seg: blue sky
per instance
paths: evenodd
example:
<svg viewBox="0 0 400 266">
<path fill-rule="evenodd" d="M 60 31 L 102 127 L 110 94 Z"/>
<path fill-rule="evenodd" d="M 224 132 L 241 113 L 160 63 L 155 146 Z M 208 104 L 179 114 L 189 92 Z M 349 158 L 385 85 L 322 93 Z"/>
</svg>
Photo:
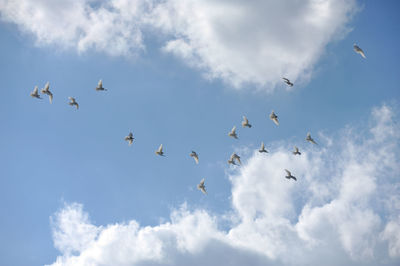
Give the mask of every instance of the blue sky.
<svg viewBox="0 0 400 266">
<path fill-rule="evenodd" d="M 226 253 L 241 251 L 243 261 L 286 263 L 275 247 L 265 246 L 265 251 L 243 246 L 242 239 L 235 235 L 237 221 L 246 220 L 236 200 L 244 198 L 234 193 L 241 190 L 236 180 L 251 180 L 252 167 L 262 160 L 253 152 L 263 140 L 273 159 L 279 161 L 285 148 L 290 151 L 294 144 L 307 151 L 301 165 L 293 157 L 281 158 L 304 170 L 311 185 L 314 175 L 308 169 L 322 157 L 323 164 L 338 168 L 327 150 L 331 149 L 346 155 L 346 146 L 329 146 L 329 139 L 352 140 L 354 145 L 371 143 L 369 130 L 381 126 L 372 110 L 390 110 L 384 129 L 398 130 L 399 73 L 399 4 L 395 1 L 342 1 L 337 6 L 351 4 L 349 9 L 340 21 L 321 20 L 321 31 L 335 24 L 337 29 L 303 53 L 311 56 L 300 65 L 277 61 L 276 69 L 290 66 L 287 76 L 295 81 L 295 86 L 289 91 L 280 79 L 266 73 L 265 77 L 246 65 L 253 57 L 246 49 L 253 48 L 239 37 L 247 31 L 240 28 L 215 30 L 218 39 L 207 39 L 208 35 L 196 35 L 180 21 L 168 24 L 163 20 L 152 22 L 140 28 L 144 40 L 122 52 L 104 36 L 105 48 L 98 44 L 81 47 L 76 36 L 61 38 L 62 27 L 40 28 L 39 21 L 25 21 L 13 13 L 31 1 L 4 1 L 0 2 L 1 73 L 3 102 L 0 106 L 0 117 L 2 124 L 0 143 L 0 207 L 4 217 L 0 221 L 0 265 L 41 265 L 54 263 L 58 256 L 57 265 L 73 265 L 70 258 L 83 259 L 91 248 L 84 243 L 78 248 L 71 243 L 74 239 L 59 240 L 56 233 L 64 230 L 65 236 L 70 236 L 62 221 L 71 210 L 90 215 L 90 221 L 83 218 L 75 223 L 90 224 L 95 233 L 117 223 L 122 227 L 134 220 L 143 226 L 158 227 L 169 221 L 179 228 L 184 222 L 170 220 L 171 213 L 185 203 L 187 207 L 178 217 L 203 216 L 217 217 L 218 234 L 225 232 L 236 245 L 228 246 Z M 399 206 L 375 212 L 380 221 L 372 226 L 380 235 L 400 227 Z M 400 248 L 394 245 L 392 254 L 389 243 L 400 243 L 398 239 L 382 241 L 383 248 L 375 252 L 373 261 L 393 265 L 399 262 Z M 367 251 L 353 251 L 351 243 L 357 243 L 357 238 L 348 242 L 341 237 L 343 265 L 362 264 L 369 255 Z M 307 202 L 334 200 L 336 193 L 319 197 L 302 198 L 293 204 L 294 216 L 288 219 L 295 223 L 305 217 Z M 162 257 L 154 263 L 151 254 L 145 260 L 120 261 L 109 258 L 92 264 L 161 265 L 168 262 Z M 32 99 L 29 94 L 35 85 L 41 89 L 48 80 L 54 96 L 53 105 L 45 97 L 41 100 Z M 208 54 L 232 41 L 232 52 L 239 51 L 227 65 L 218 55 Z M 400 187 L 398 165 L 388 163 L 387 168 L 395 173 L 382 187 Z M 233 151 L 238 151 L 244 161 L 243 170 L 229 167 L 226 162 Z M 183 265 L 192 258 L 190 249 L 182 261 L 177 250 L 172 265 Z M 180 54 L 186 46 L 178 46 L 169 40 L 189 40 L 191 54 Z M 399 134 L 385 137 L 389 148 L 399 147 Z M 196 185 L 204 176 L 209 194 L 205 196 L 196 190 Z M 321 145 L 312 148 L 303 140 L 309 131 Z M 37 8 L 46 13 L 55 8 L 49 1 L 41 1 Z M 281 122 L 278 128 L 267 118 L 271 110 L 275 110 Z M 266 55 L 255 63 L 266 69 L 273 69 L 276 65 L 262 62 L 271 59 Z M 238 128 L 239 140 L 231 139 L 226 135 L 235 124 Z M 355 53 L 352 46 L 355 42 L 366 52 L 367 60 Z M 68 96 L 74 96 L 81 107 L 78 111 L 68 105 Z M 131 130 L 136 140 L 130 148 L 123 139 Z M 162 142 L 165 148 L 166 158 L 157 157 L 154 152 Z M 243 114 L 247 116 L 253 127 L 249 129 L 240 127 Z M 196 165 L 189 155 L 193 149 L 200 155 L 200 164 Z M 274 36 L 253 41 L 269 47 Z M 98 92 L 94 90 L 100 78 L 108 92 Z M 336 183 L 329 182 L 328 190 L 344 183 L 346 174 Z M 379 189 L 381 172 L 370 174 Z M 384 149 L 374 160 L 387 162 L 383 154 L 392 154 Z M 262 31 L 263 24 L 254 20 L 254 32 Z M 244 199 L 250 210 L 259 200 Z M 179 10 L 181 1 L 171 1 L 170 8 Z M 205 10 L 216 3 L 207 0 L 201 7 Z M 269 178 L 269 161 L 262 161 L 266 166 L 265 178 Z M 109 2 L 87 3 L 83 0 L 79 3 L 106 6 Z M 306 263 L 322 262 L 317 258 L 304 259 Z M 354 161 L 362 160 L 362 152 L 354 154 Z M 221 25 L 228 25 L 231 20 L 221 17 Z M 208 251 L 214 246 L 205 244 L 200 250 Z M 61 15 L 68 22 L 68 7 Z M 238 217 L 230 219 L 228 214 L 239 212 Z M 60 5 L 71 5 L 71 1 L 61 1 Z M 109 38 L 122 35 L 118 30 Z M 248 5 L 257 9 L 258 1 Z M 249 76 L 235 73 L 241 69 Z M 211 43 L 209 48 L 197 44 Z M 76 241 L 86 238 L 78 234 Z M 337 180 L 332 176 L 325 176 L 330 180 Z M 302 36 L 294 38 L 301 43 Z"/>
</svg>

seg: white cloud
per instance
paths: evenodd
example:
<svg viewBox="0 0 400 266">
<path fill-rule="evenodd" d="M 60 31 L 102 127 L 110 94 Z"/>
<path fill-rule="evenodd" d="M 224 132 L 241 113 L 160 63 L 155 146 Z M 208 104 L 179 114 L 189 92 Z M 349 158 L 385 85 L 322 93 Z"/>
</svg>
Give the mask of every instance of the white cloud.
<svg viewBox="0 0 400 266">
<path fill-rule="evenodd" d="M 151 32 L 162 36 L 165 41 L 164 50 L 181 58 L 190 65 L 201 70 L 210 79 L 218 78 L 237 88 L 250 84 L 262 90 L 271 91 L 278 85 L 285 87 L 280 77 L 285 76 L 296 82 L 306 81 L 311 73 L 314 66 L 324 51 L 327 44 L 333 40 L 339 38 L 348 31 L 347 24 L 356 9 L 356 0 L 307 0 L 303 1 L 281 0 L 254 0 L 250 1 L 238 0 L 166 0 L 162 1 L 150 0 L 109 0 L 105 1 L 87 0 L 0 0 L 0 11 L 2 19 L 17 24 L 22 31 L 34 34 L 38 44 L 55 44 L 60 47 L 76 49 L 79 53 L 92 49 L 111 55 L 136 55 L 145 48 L 143 35 Z"/>
<path fill-rule="evenodd" d="M 103 226 L 96 226 L 91 223 L 79 204 L 68 205 L 52 217 L 54 241 L 61 254 L 53 265 L 398 265 L 400 261 L 400 214 L 399 196 L 400 178 L 398 171 L 400 130 L 395 121 L 397 116 L 391 107 L 384 105 L 373 110 L 370 127 L 344 130 L 326 137 L 331 144 L 327 147 L 323 143 L 317 148 L 310 148 L 310 144 L 304 143 L 301 156 L 293 156 L 285 144 L 266 155 L 253 152 L 242 166 L 229 174 L 232 185 L 232 210 L 227 210 L 228 215 L 213 215 L 202 209 L 191 210 L 185 204 L 171 214 L 170 221 L 156 226 L 141 226 L 134 220 L 127 223 L 119 223 Z M 230 217 L 231 225 L 227 231 L 219 230 L 219 221 Z M 298 182 L 284 179 L 286 167 L 298 178 Z"/>
</svg>

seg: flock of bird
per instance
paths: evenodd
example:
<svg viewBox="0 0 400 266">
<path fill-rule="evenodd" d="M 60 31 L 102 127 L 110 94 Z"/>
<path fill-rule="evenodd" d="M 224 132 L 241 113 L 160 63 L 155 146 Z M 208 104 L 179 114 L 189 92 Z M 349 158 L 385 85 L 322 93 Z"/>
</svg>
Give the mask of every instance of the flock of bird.
<svg viewBox="0 0 400 266">
<path fill-rule="evenodd" d="M 48 95 L 50 103 L 52 103 L 53 99 L 53 95 L 50 89 L 50 85 L 48 81 L 40 91 L 41 95 L 42 94 Z M 228 161 L 228 164 L 237 165 L 237 162 L 240 166 L 241 164 L 240 156 L 233 152 Z M 38 86 L 35 86 L 33 90 L 30 94 L 31 97 L 39 99 L 43 98 L 40 96 Z M 205 183 L 205 179 L 203 178 L 197 186 L 198 189 L 205 194 L 207 194 Z M 273 110 L 269 116 L 269 118 L 279 127 L 279 122 L 278 117 Z M 134 139 L 132 131 L 123 139 L 127 141 L 129 146 L 133 144 Z M 355 52 L 359 54 L 365 59 L 366 57 L 362 49 L 358 46 L 355 43 L 353 47 Z M 76 100 L 76 99 L 72 97 L 68 97 L 69 101 L 68 104 L 77 108 L 75 109 L 79 109 L 79 105 Z M 228 136 L 238 140 L 238 136 L 236 132 L 236 126 L 234 126 L 228 134 Z M 252 126 L 246 116 L 243 116 L 242 127 L 244 128 L 246 127 L 251 128 Z M 196 164 L 200 163 L 198 154 L 194 150 L 189 155 L 194 159 Z M 285 169 L 286 174 L 285 178 L 290 179 L 297 181 L 297 179 L 289 170 Z M 154 154 L 161 156 L 165 156 L 163 150 L 163 144 L 161 144 Z M 103 87 L 102 80 L 99 80 L 97 87 L 94 89 L 97 91 L 108 91 Z M 310 133 L 308 132 L 305 140 L 313 144 L 317 145 L 317 142 L 312 138 Z M 263 142 L 262 142 L 258 153 L 268 153 Z M 294 155 L 302 155 L 298 147 L 294 145 L 294 151 L 291 153 Z M 287 78 L 283 77 L 283 81 L 289 86 L 292 87 L 294 84 Z"/>
</svg>

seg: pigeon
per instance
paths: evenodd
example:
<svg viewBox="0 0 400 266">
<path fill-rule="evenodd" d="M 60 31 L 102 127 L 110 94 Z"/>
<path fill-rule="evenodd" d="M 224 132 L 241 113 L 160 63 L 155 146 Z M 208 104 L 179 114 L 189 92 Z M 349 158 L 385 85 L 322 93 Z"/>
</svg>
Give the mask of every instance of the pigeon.
<svg viewBox="0 0 400 266">
<path fill-rule="evenodd" d="M 31 97 L 35 98 L 42 99 L 39 94 L 38 91 L 38 87 L 36 86 L 35 85 L 34 89 L 30 94 Z"/>
<path fill-rule="evenodd" d="M 48 81 L 43 89 L 41 89 L 41 93 L 44 94 L 48 95 L 49 97 L 50 104 L 51 102 L 52 104 L 53 94 L 50 92 L 49 87 L 49 83 Z"/>
<path fill-rule="evenodd" d="M 241 166 L 240 156 L 239 156 L 235 153 L 234 152 L 231 156 L 230 160 L 236 160 Z"/>
<path fill-rule="evenodd" d="M 251 128 L 252 126 L 253 125 L 249 124 L 249 122 L 247 118 L 245 117 L 247 116 L 243 116 L 242 127 L 247 127 Z"/>
<path fill-rule="evenodd" d="M 236 126 L 234 126 L 230 132 L 229 131 L 228 136 L 232 137 L 236 139 L 238 139 L 236 132 Z"/>
<path fill-rule="evenodd" d="M 104 88 L 102 84 L 102 80 L 100 79 L 96 88 L 94 89 L 97 91 L 106 91 L 108 90 Z"/>
<path fill-rule="evenodd" d="M 132 131 L 131 133 L 130 131 L 129 135 L 124 138 L 126 142 L 127 140 L 129 144 L 129 146 L 132 145 L 134 139 Z"/>
<path fill-rule="evenodd" d="M 354 46 L 354 51 L 359 54 L 364 58 L 366 58 L 366 57 L 362 49 L 354 43 L 354 44 L 353 48 Z"/>
<path fill-rule="evenodd" d="M 155 152 L 157 155 L 164 156 L 163 148 L 163 144 L 161 144 L 156 152 Z"/>
<path fill-rule="evenodd" d="M 207 193 L 206 189 L 205 188 L 205 184 L 204 186 L 205 179 L 203 178 L 197 186 L 198 190 L 201 190 L 202 193 L 206 195 Z"/>
<path fill-rule="evenodd" d="M 197 165 L 199 162 L 198 154 L 194 151 L 192 151 L 190 155 L 192 157 L 193 157 Z"/>
<path fill-rule="evenodd" d="M 74 106 L 75 104 L 77 110 L 78 108 L 79 110 L 79 105 L 76 101 L 75 98 L 71 97 L 68 97 L 68 98 L 70 101 L 68 104 L 72 106 Z"/>
<path fill-rule="evenodd" d="M 317 144 L 311 136 L 310 133 L 307 133 L 307 135 L 306 140 L 311 143 L 316 144 Z"/>
<path fill-rule="evenodd" d="M 288 179 L 295 179 L 293 180 L 297 181 L 297 178 L 291 174 L 291 172 L 286 169 L 285 170 L 287 174 L 287 176 L 284 176 Z"/>
<path fill-rule="evenodd" d="M 270 115 L 270 119 L 277 125 L 279 125 L 278 116 L 274 113 L 273 109 Z"/>
<path fill-rule="evenodd" d="M 297 146 L 294 146 L 294 151 L 292 153 L 295 155 L 301 155 L 301 152 L 300 154 L 299 150 Z"/>
<path fill-rule="evenodd" d="M 228 161 L 228 164 L 236 165 L 235 161 L 232 155 Z"/>
<path fill-rule="evenodd" d="M 290 83 L 290 80 L 286 78 L 283 78 L 284 82 L 291 87 L 294 85 L 291 81 Z"/>
<path fill-rule="evenodd" d="M 261 146 L 259 150 L 260 153 L 268 153 L 268 152 L 265 148 L 264 144 L 262 141 Z"/>
</svg>

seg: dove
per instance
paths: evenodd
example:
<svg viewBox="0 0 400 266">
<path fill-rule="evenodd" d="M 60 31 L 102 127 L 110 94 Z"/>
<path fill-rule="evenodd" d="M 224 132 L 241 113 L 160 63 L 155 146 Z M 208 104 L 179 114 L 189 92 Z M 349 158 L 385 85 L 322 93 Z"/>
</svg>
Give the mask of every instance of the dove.
<svg viewBox="0 0 400 266">
<path fill-rule="evenodd" d="M 245 117 L 247 116 L 243 116 L 242 127 L 247 127 L 251 128 L 252 126 L 253 125 L 249 124 L 249 122 L 247 118 Z"/>
<path fill-rule="evenodd" d="M 74 106 L 75 104 L 77 110 L 78 108 L 79 110 L 79 105 L 76 101 L 75 98 L 71 97 L 68 97 L 68 98 L 70 101 L 68 104 L 72 106 Z"/>
<path fill-rule="evenodd" d="M 290 80 L 286 78 L 283 78 L 284 82 L 291 87 L 294 85 L 291 81 L 290 83 Z"/>
<path fill-rule="evenodd" d="M 232 137 L 236 139 L 238 139 L 236 132 L 236 126 L 234 126 L 230 132 L 229 131 L 228 136 Z"/>
<path fill-rule="evenodd" d="M 292 153 L 295 155 L 301 155 L 301 152 L 300 154 L 299 150 L 297 146 L 294 146 L 294 151 Z"/>
<path fill-rule="evenodd" d="M 129 144 L 129 146 L 132 145 L 134 139 L 132 131 L 131 133 L 130 131 L 129 135 L 124 138 L 126 142 L 127 140 Z"/>
<path fill-rule="evenodd" d="M 293 180 L 297 181 L 297 178 L 291 174 L 291 172 L 286 169 L 283 169 L 286 171 L 287 175 L 288 176 L 284 176 L 288 179 L 295 179 Z"/>
<path fill-rule="evenodd" d="M 194 151 L 192 151 L 190 155 L 192 157 L 193 157 L 197 165 L 199 162 L 198 154 Z"/>
<path fill-rule="evenodd" d="M 30 94 L 31 97 L 35 98 L 42 99 L 39 94 L 38 91 L 38 87 L 36 86 L 35 85 L 34 89 Z"/>
<path fill-rule="evenodd" d="M 269 117 L 270 117 L 271 120 L 277 125 L 279 125 L 278 116 L 274 113 L 273 109 L 272 111 Z"/>
<path fill-rule="evenodd" d="M 262 141 L 261 146 L 259 150 L 260 153 L 268 153 L 268 152 L 265 148 L 264 144 Z"/>
<path fill-rule="evenodd" d="M 50 92 L 49 87 L 49 83 L 48 81 L 45 85 L 45 86 L 42 90 L 41 88 L 41 93 L 44 94 L 48 95 L 49 97 L 50 104 L 51 102 L 52 104 L 53 94 Z"/>
<path fill-rule="evenodd" d="M 354 46 L 354 51 L 359 54 L 364 58 L 366 58 L 366 57 L 362 49 L 354 43 L 354 44 L 353 48 Z"/>
<path fill-rule="evenodd" d="M 307 133 L 306 141 L 311 142 L 309 143 L 317 144 L 311 136 L 310 133 Z"/>
<path fill-rule="evenodd" d="M 235 153 L 234 152 L 231 156 L 230 160 L 236 160 L 241 166 L 240 156 L 239 156 Z"/>
<path fill-rule="evenodd" d="M 161 144 L 156 152 L 155 152 L 157 155 L 164 156 L 163 148 L 163 144 Z"/>
<path fill-rule="evenodd" d="M 197 186 L 197 189 L 201 191 L 202 193 L 206 195 L 207 194 L 204 183 L 205 183 L 205 179 L 203 178 Z"/>
<path fill-rule="evenodd" d="M 106 91 L 108 90 L 104 88 L 102 84 L 102 80 L 100 79 L 96 88 L 94 89 L 97 91 Z"/>
<path fill-rule="evenodd" d="M 234 158 L 233 159 L 232 155 L 228 161 L 227 160 L 228 164 L 236 165 Z"/>
</svg>

